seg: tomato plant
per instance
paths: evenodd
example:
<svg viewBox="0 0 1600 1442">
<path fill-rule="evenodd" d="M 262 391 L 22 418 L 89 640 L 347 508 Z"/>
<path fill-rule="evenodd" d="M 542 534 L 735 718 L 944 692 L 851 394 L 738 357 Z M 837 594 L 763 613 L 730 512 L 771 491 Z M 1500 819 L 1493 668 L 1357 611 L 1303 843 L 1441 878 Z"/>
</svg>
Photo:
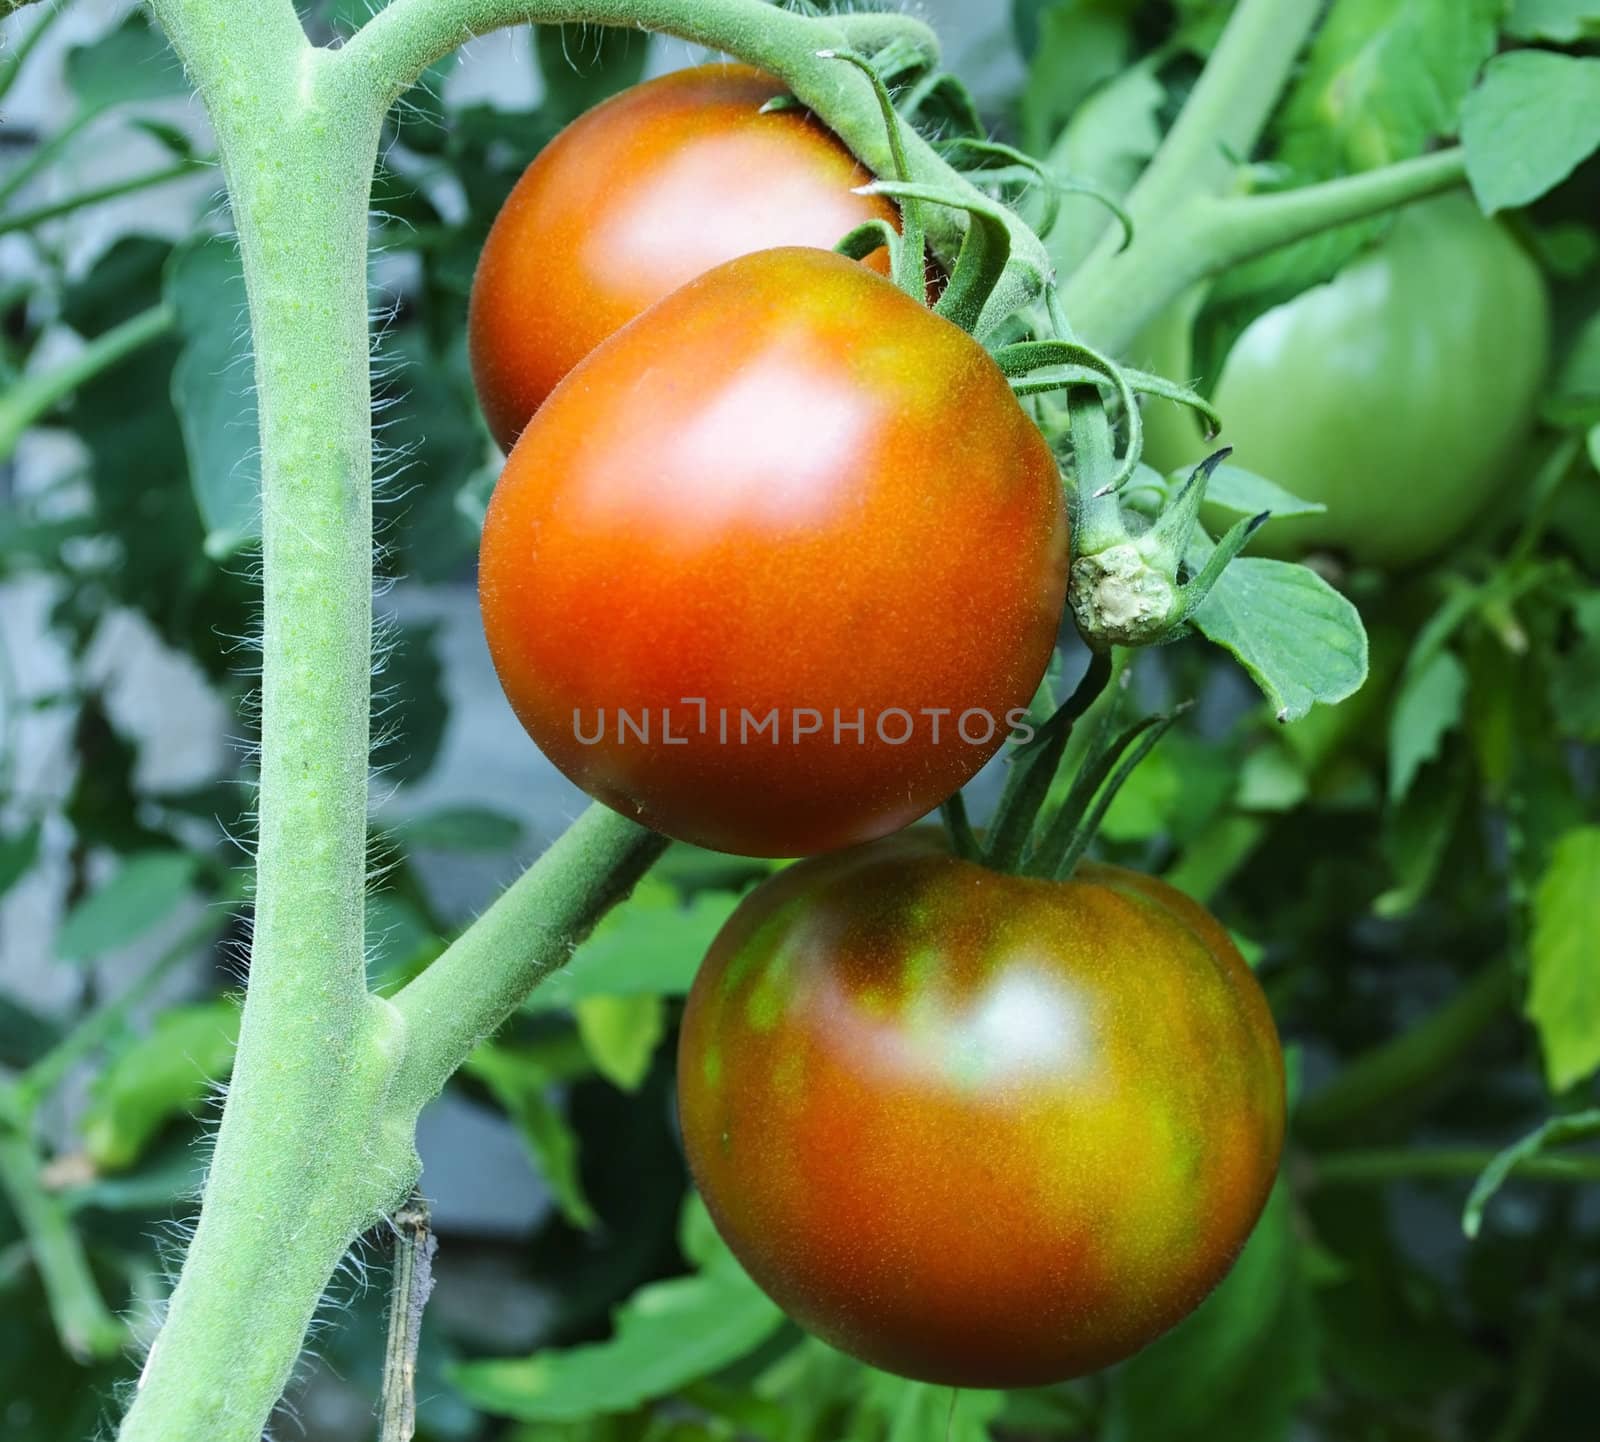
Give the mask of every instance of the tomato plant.
<svg viewBox="0 0 1600 1442">
<path fill-rule="evenodd" d="M 472 290 L 468 329 L 476 387 L 492 431 L 506 450 L 562 377 L 600 342 L 679 285 L 733 257 L 778 245 L 807 245 L 828 249 L 868 219 L 895 220 L 895 207 L 882 198 L 853 193 L 872 177 L 843 146 L 804 110 L 763 108 L 788 93 L 784 83 L 749 66 L 723 64 L 678 71 L 624 91 L 579 119 L 539 153 L 507 198 L 482 249 Z M 865 263 L 882 270 L 887 260 L 879 249 Z"/>
<path fill-rule="evenodd" d="M 1446 196 L 1401 212 L 1383 241 L 1345 267 L 1337 277 L 1257 316 L 1230 347 L 1211 397 L 1225 420 L 1221 441 L 1233 447 L 1233 463 L 1273 479 L 1300 498 L 1326 506 L 1324 513 L 1285 517 L 1263 533 L 1266 549 L 1280 553 L 1332 547 L 1358 561 L 1404 567 L 1446 548 L 1478 514 L 1495 488 L 1508 483 L 1529 433 L 1549 347 L 1549 303 L 1539 269 L 1503 224 L 1484 217 L 1467 196 Z M 1186 454 L 1153 454 L 1156 463 L 1176 465 L 1204 453 L 1196 437 Z"/>
<path fill-rule="evenodd" d="M 1032 697 L 1052 651 L 1066 583 L 1067 527 L 1054 457 L 993 363 L 970 337 L 868 269 L 819 249 L 787 248 L 736 259 L 679 290 L 599 348 L 551 395 L 514 448 L 488 508 L 479 563 L 485 630 L 504 688 L 525 728 L 571 779 L 618 810 L 676 838 L 746 855 L 798 855 L 862 841 L 906 825 L 937 805 L 992 757 Z M 959 431 L 939 420 L 952 407 L 964 417 Z"/>
<path fill-rule="evenodd" d="M 811 1331 L 878 1366 L 937 1383 L 981 1387 L 1045 1385 L 1120 1361 L 1191 1311 L 1229 1268 L 1260 1213 L 1275 1175 L 1284 1129 L 1284 1075 L 1276 1032 L 1262 992 L 1224 929 L 1203 909 L 1159 880 L 1120 868 L 1087 864 L 1065 883 L 1001 874 L 954 857 L 937 833 L 915 832 L 791 867 L 750 894 L 718 937 L 690 992 L 679 1048 L 680 1117 L 694 1178 L 725 1239 L 756 1280 Z"/>
</svg>

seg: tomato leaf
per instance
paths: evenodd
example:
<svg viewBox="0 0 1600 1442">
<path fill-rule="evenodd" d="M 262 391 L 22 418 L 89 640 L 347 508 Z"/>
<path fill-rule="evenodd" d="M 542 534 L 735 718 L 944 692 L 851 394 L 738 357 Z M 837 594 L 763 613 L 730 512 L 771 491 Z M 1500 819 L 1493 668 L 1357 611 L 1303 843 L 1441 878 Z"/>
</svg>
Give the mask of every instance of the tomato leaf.
<svg viewBox="0 0 1600 1442">
<path fill-rule="evenodd" d="M 194 241 L 175 252 L 166 272 L 166 297 L 176 310 L 184 347 L 172 371 L 172 402 L 180 422 L 195 500 L 206 531 L 205 550 L 214 560 L 226 560 L 259 537 L 261 482 L 257 414 L 243 270 L 236 244 L 229 238 L 210 236 Z"/>
<path fill-rule="evenodd" d="M 643 1286 L 614 1313 L 614 1334 L 607 1341 L 565 1349 L 550 1349 L 526 1358 L 472 1362 L 451 1368 L 450 1378 L 472 1405 L 490 1413 L 531 1421 L 576 1421 L 599 1414 L 620 1413 L 665 1396 L 750 1354 L 781 1326 L 785 1318 L 718 1241 L 713 1247 L 700 1227 L 697 1250 L 704 1249 L 699 1273 Z"/>
<path fill-rule="evenodd" d="M 168 918 L 190 894 L 199 862 L 195 856 L 179 851 L 154 851 L 132 854 L 110 878 L 69 911 L 56 937 L 56 954 L 66 960 L 86 961 L 131 943 Z"/>
<path fill-rule="evenodd" d="M 655 878 L 645 878 L 629 900 L 612 912 L 578 949 L 571 962 L 540 985 L 526 1004 L 532 1011 L 571 1007 L 586 997 L 677 996 L 685 994 L 706 951 L 739 900 L 729 893 L 704 893 L 683 904 L 673 889 Z"/>
<path fill-rule="evenodd" d="M 1580 40 L 1600 38 L 1600 0 L 1514 0 L 1505 26 L 1509 34 L 1522 39 L 1547 41 L 1558 44 L 1570 44 Z"/>
<path fill-rule="evenodd" d="M 173 1117 L 194 1112 L 207 1100 L 230 1071 L 238 1033 L 239 1009 L 232 1001 L 219 1001 L 170 1009 L 158 1018 L 149 1034 L 129 1045 L 96 1078 L 80 1125 L 86 1150 L 100 1171 L 122 1170 L 136 1161 L 162 1126 Z"/>
<path fill-rule="evenodd" d="M 1530 944 L 1531 976 L 1525 1011 L 1540 1035 L 1550 1089 L 1561 1093 L 1600 1070 L 1600 968 L 1595 967 L 1595 939 L 1600 936 L 1600 826 L 1570 830 L 1558 842 L 1534 896 Z"/>
<path fill-rule="evenodd" d="M 1191 619 L 1195 627 L 1210 640 L 1234 655 L 1260 687 L 1281 723 L 1302 718 L 1315 703 L 1333 704 L 1353 694 L 1366 679 L 1368 660 L 1367 638 L 1355 606 L 1314 572 L 1301 565 L 1246 556 L 1231 562 Z M 1191 546 L 1190 569 L 1204 560 L 1205 549 Z"/>
<path fill-rule="evenodd" d="M 1280 1182 L 1233 1271 L 1195 1313 L 1113 1373 L 1105 1442 L 1209 1442 L 1223 1436 L 1230 1442 L 1275 1442 L 1288 1435 L 1297 1404 L 1318 1386 L 1316 1323 L 1286 1187 Z"/>
<path fill-rule="evenodd" d="M 37 857 L 42 833 L 42 824 L 36 820 L 33 824 L 13 834 L 0 834 L 0 898 L 33 866 Z"/>
<path fill-rule="evenodd" d="M 1501 1151 L 1479 1176 L 1471 1191 L 1463 1213 L 1463 1230 L 1469 1238 L 1476 1238 L 1480 1232 L 1483 1215 L 1488 1204 L 1521 1163 L 1550 1149 L 1600 1136 L 1600 1108 L 1553 1118 L 1522 1139 Z"/>
<path fill-rule="evenodd" d="M 661 997 L 651 993 L 623 997 L 593 996 L 579 1000 L 574 1008 L 580 1036 L 598 1072 L 622 1091 L 636 1092 L 648 1073 L 655 1051 L 666 1030 L 665 1008 Z"/>
<path fill-rule="evenodd" d="M 1391 713 L 1389 736 L 1389 797 L 1392 803 L 1404 798 L 1422 765 L 1439 756 L 1444 737 L 1461 724 L 1467 688 L 1467 671 L 1449 650 L 1438 650 L 1421 668 L 1411 668 L 1403 681 Z"/>
<path fill-rule="evenodd" d="M 441 808 L 407 818 L 395 826 L 393 835 L 409 846 L 432 850 L 467 853 L 497 853 L 509 851 L 519 843 L 523 834 L 523 823 L 517 818 L 485 808 L 470 806 Z"/>
<path fill-rule="evenodd" d="M 1021 99 L 1023 145 L 1032 152 L 1041 153 L 1055 139 L 1060 128 L 1092 92 L 1122 71 L 1128 60 L 1131 43 L 1130 14 L 1134 6 L 1127 0 L 1056 0 L 1045 6 L 1032 6 L 1025 22 L 1020 14 L 1014 18 L 1032 39 L 1029 73 Z"/>
<path fill-rule="evenodd" d="M 1325 513 L 1328 507 L 1322 503 L 1302 500 L 1275 483 L 1240 467 L 1222 463 L 1212 471 L 1205 493 L 1205 504 L 1239 515 L 1251 516 L 1265 512 L 1277 517 Z"/>
<path fill-rule="evenodd" d="M 185 79 L 180 65 L 162 33 L 138 10 L 118 26 L 91 43 L 69 50 L 63 67 L 65 80 L 85 110 L 98 110 L 125 103 L 163 98 L 185 92 Z"/>
<path fill-rule="evenodd" d="M 1555 187 L 1600 146 L 1600 60 L 1526 49 L 1496 57 L 1486 68 L 1483 80 L 1463 106 L 1462 137 L 1466 150 L 1468 176 L 1479 205 L 1488 213 L 1528 204 Z"/>
</svg>

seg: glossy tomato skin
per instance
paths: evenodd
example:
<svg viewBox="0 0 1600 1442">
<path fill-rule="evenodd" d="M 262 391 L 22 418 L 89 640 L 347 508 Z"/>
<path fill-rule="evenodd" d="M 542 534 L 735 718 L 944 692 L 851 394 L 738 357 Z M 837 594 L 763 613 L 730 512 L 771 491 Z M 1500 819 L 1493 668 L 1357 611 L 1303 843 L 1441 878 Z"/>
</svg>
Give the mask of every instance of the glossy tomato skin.
<svg viewBox="0 0 1600 1442">
<path fill-rule="evenodd" d="M 915 831 L 788 868 L 750 894 L 723 929 L 693 985 L 681 1031 L 678 1084 L 683 1138 L 694 1177 L 721 1234 L 749 1272 L 803 1327 L 880 1368 L 948 1386 L 1038 1386 L 1096 1370 L 1130 1355 L 1190 1312 L 1228 1270 L 1263 1209 L 1280 1159 L 1285 1109 L 1282 1052 L 1261 990 L 1222 927 L 1200 906 L 1153 877 L 1092 864 L 1061 884 L 995 873 L 952 857 L 937 833 Z"/>
<path fill-rule="evenodd" d="M 1400 569 L 1443 551 L 1479 513 L 1497 485 L 1519 483 L 1515 459 L 1530 429 L 1549 345 L 1549 302 L 1540 272 L 1501 223 L 1485 218 L 1467 196 L 1451 195 L 1405 208 L 1384 240 L 1331 280 L 1256 318 L 1231 347 L 1213 392 L 1224 426 L 1217 443 L 1234 447 L 1232 462 L 1328 508 L 1325 514 L 1272 520 L 1251 549 L 1293 553 L 1332 548 L 1360 561 Z M 1193 462 L 1209 449 L 1192 430 L 1181 452 L 1156 448 L 1147 458 L 1163 470 Z M 1237 518 L 1207 516 L 1215 527 Z"/>
<path fill-rule="evenodd" d="M 735 256 L 771 247 L 806 245 L 830 249 L 855 227 L 876 217 L 898 223 L 895 208 L 883 198 L 852 194 L 873 178 L 832 134 L 802 110 L 760 113 L 765 102 L 788 92 L 781 81 L 747 66 L 722 64 L 681 71 L 631 88 L 587 113 L 557 136 L 531 164 L 504 203 L 480 256 L 469 307 L 469 344 L 476 387 L 492 432 L 505 450 L 564 375 L 607 336 L 685 282 Z M 866 264 L 885 271 L 888 257 L 881 249 Z"/>
<path fill-rule="evenodd" d="M 480 596 L 487 639 L 506 695 L 536 743 L 575 783 L 615 808 L 666 834 L 725 852 L 792 857 L 882 836 L 922 816 L 966 781 L 1004 743 L 1008 712 L 1027 707 L 1052 651 L 1066 584 L 1068 533 L 1055 459 L 993 362 L 973 339 L 863 267 L 826 251 L 790 247 L 736 259 L 680 289 L 601 346 L 554 391 L 513 450 L 489 505 L 480 552 Z"/>
</svg>

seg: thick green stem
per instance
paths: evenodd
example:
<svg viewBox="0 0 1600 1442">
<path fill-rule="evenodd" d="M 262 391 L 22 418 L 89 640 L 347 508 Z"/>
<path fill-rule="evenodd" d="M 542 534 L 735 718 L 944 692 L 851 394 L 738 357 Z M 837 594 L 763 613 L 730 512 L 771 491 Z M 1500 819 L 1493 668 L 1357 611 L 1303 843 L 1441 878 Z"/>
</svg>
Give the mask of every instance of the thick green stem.
<svg viewBox="0 0 1600 1442">
<path fill-rule="evenodd" d="M 114 1355 L 126 1340 L 124 1328 L 108 1309 L 93 1278 L 79 1238 L 59 1202 L 42 1187 L 38 1158 L 28 1138 L 0 1121 L 0 1183 L 16 1215 L 44 1287 L 57 1332 L 67 1350 L 82 1361 Z"/>
<path fill-rule="evenodd" d="M 175 312 L 167 304 L 158 304 L 100 335 L 67 362 L 47 372 L 26 376 L 0 399 L 0 462 L 10 457 L 21 435 L 42 416 L 88 381 L 119 364 L 130 355 L 170 333 L 175 323 Z"/>
</svg>

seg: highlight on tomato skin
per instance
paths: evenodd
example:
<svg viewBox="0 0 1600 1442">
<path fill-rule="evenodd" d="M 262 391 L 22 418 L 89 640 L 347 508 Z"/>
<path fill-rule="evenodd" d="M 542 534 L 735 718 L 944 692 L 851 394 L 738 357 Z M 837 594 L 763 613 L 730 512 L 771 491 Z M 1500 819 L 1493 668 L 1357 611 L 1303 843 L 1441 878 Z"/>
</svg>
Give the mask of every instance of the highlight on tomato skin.
<svg viewBox="0 0 1600 1442">
<path fill-rule="evenodd" d="M 803 1327 L 875 1366 L 931 1383 L 980 1388 L 1045 1385 L 1097 1370 L 1129 1356 L 1192 1311 L 1228 1271 L 1265 1205 L 1280 1160 L 1285 1114 L 1283 1059 L 1265 996 L 1224 930 L 1203 908 L 1159 880 L 1115 867 L 1085 864 L 1064 884 L 1001 874 L 953 857 L 938 832 L 919 830 L 789 867 L 751 893 L 724 927 L 693 984 L 679 1040 L 679 1116 L 692 1175 L 723 1237 L 754 1279 Z"/>
<path fill-rule="evenodd" d="M 550 760 L 589 794 L 660 832 L 716 850 L 756 856 L 798 856 L 867 841 L 917 821 L 963 785 L 997 752 L 1031 700 L 1054 648 L 1068 576 L 1068 527 L 1056 459 L 994 362 L 974 339 L 865 267 L 824 250 L 793 247 L 737 258 L 678 290 L 596 349 L 549 397 L 512 451 L 487 509 L 478 580 L 486 636 L 501 683 L 519 719 Z"/>
<path fill-rule="evenodd" d="M 541 151 L 516 184 L 494 222 L 479 260 L 469 304 L 468 337 L 475 384 L 490 430 L 507 452 L 529 418 L 571 368 L 608 336 L 677 287 L 727 260 L 755 251 L 794 244 L 830 249 L 850 231 L 873 219 L 898 224 L 898 210 L 884 198 L 853 193 L 873 178 L 836 137 L 802 109 L 762 112 L 765 103 L 788 92 L 783 82 L 747 65 L 717 63 L 670 74 L 630 88 L 577 119 Z M 880 248 L 864 264 L 886 272 L 888 255 Z"/>
</svg>

